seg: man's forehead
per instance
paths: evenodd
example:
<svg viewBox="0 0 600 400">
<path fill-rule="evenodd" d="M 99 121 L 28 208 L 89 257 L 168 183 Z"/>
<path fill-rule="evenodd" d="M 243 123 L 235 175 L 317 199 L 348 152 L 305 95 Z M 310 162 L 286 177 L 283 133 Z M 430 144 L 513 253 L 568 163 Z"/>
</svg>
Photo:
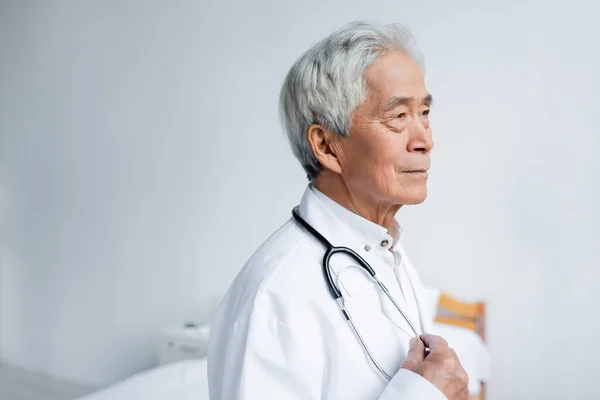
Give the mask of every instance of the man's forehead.
<svg viewBox="0 0 600 400">
<path fill-rule="evenodd" d="M 420 66 L 408 55 L 400 51 L 392 51 L 385 54 L 366 69 L 365 73 L 368 79 L 376 81 L 383 80 L 412 81 L 423 81 L 423 75 Z"/>
<path fill-rule="evenodd" d="M 407 55 L 399 51 L 394 51 L 386 54 L 370 66 L 365 71 L 366 82 L 369 87 L 371 94 L 377 97 L 378 102 L 387 107 L 389 102 L 404 103 L 410 100 L 414 102 L 431 102 L 431 98 L 425 87 L 424 78 L 421 70 L 418 64 L 411 58 Z"/>
</svg>

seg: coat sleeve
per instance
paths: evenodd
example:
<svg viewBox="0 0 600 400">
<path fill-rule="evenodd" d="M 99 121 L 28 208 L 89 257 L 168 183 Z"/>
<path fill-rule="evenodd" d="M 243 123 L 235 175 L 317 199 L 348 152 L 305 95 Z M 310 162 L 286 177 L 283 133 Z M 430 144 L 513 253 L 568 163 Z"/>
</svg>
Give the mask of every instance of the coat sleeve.
<svg viewBox="0 0 600 400">
<path fill-rule="evenodd" d="M 379 398 L 379 400 L 416 400 L 420 399 L 435 400 L 447 400 L 446 396 L 432 384 L 421 376 L 406 369 L 400 369 L 388 384 Z"/>
<path fill-rule="evenodd" d="M 330 374 L 326 371 L 327 363 L 322 357 L 322 351 L 315 351 L 319 346 L 312 338 L 297 334 L 281 322 L 257 310 L 249 317 L 235 322 L 225 332 L 221 331 L 209 351 L 209 387 L 211 400 L 252 400 L 256 399 L 271 400 L 339 400 L 328 394 L 326 381 Z M 434 386 L 422 377 L 408 370 L 400 369 L 377 399 L 382 400 L 446 400 L 445 396 Z"/>
</svg>

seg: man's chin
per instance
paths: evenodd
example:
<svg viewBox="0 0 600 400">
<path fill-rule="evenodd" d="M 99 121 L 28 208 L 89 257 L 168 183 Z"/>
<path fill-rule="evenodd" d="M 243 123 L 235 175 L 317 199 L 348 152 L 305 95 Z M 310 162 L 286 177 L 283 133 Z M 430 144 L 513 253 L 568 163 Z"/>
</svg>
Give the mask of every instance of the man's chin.
<svg viewBox="0 0 600 400">
<path fill-rule="evenodd" d="M 400 204 L 405 205 L 417 205 L 422 203 L 426 200 L 427 196 L 427 189 L 420 191 L 417 193 L 413 193 L 405 194 L 399 198 L 400 202 Z"/>
</svg>

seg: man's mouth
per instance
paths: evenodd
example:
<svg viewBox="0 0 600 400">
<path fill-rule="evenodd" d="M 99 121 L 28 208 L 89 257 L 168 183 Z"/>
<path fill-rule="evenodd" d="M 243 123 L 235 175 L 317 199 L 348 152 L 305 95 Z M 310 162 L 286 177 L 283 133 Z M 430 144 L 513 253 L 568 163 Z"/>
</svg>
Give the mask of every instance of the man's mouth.
<svg viewBox="0 0 600 400">
<path fill-rule="evenodd" d="M 428 175 L 428 170 L 426 169 L 415 169 L 417 170 L 404 171 L 405 174 L 408 174 L 412 176 L 420 176 L 424 177 Z"/>
</svg>

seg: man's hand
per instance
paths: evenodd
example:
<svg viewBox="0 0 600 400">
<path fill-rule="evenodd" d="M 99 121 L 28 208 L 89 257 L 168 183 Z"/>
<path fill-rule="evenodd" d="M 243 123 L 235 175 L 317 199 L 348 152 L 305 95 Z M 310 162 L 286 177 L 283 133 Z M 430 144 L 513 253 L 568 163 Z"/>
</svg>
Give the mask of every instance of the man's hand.
<svg viewBox="0 0 600 400">
<path fill-rule="evenodd" d="M 410 346 L 407 357 L 402 367 L 420 375 L 437 387 L 449 400 L 469 400 L 468 381 L 468 376 L 460 363 L 454 350 L 449 347 L 447 342 L 442 337 L 430 334 L 424 334 L 419 338 L 412 338 L 410 342 Z M 431 349 L 426 353 L 426 347 Z"/>
</svg>

